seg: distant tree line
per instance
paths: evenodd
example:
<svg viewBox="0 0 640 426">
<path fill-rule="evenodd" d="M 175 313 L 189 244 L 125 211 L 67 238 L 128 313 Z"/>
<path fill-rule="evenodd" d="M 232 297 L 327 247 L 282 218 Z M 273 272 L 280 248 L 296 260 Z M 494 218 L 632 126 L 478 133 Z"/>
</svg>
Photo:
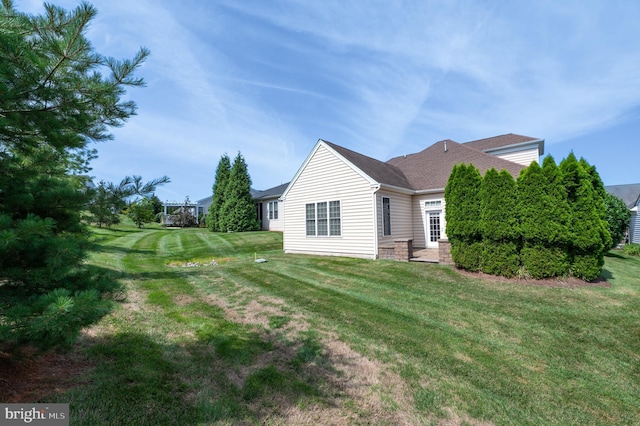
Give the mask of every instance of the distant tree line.
<svg viewBox="0 0 640 426">
<path fill-rule="evenodd" d="M 108 227 L 120 223 L 121 215 L 125 212 L 138 227 L 158 219 L 163 207 L 162 203 L 154 193 L 158 186 L 170 182 L 170 178 L 165 176 L 143 183 L 142 176 L 125 176 L 118 184 L 111 182 L 100 181 L 95 188 L 87 188 L 86 191 L 89 198 L 87 209 L 89 214 L 87 218 L 90 223 L 94 223 L 100 227 L 104 226 Z"/>
<path fill-rule="evenodd" d="M 231 232 L 254 231 L 260 228 L 257 217 L 255 203 L 251 194 L 251 181 L 246 163 L 243 157 L 239 151 L 232 165 L 227 153 L 222 156 L 216 169 L 215 180 L 213 186 L 213 199 L 206 218 L 207 227 L 214 232 Z"/>
<path fill-rule="evenodd" d="M 630 212 L 620 206 L 621 200 L 607 193 L 596 169 L 583 159 L 578 160 L 572 153 L 557 166 L 551 155 L 545 158 L 541 167 L 536 161 L 521 172 L 517 181 L 506 171 L 488 170 L 483 178 L 476 166 L 462 164 L 454 166 L 445 190 L 446 210 L 446 233 L 451 243 L 451 252 L 454 263 L 460 268 L 497 275 L 541 278 L 572 276 L 588 281 L 595 280 L 600 275 L 604 261 L 604 254 L 619 242 L 629 222 Z"/>
</svg>

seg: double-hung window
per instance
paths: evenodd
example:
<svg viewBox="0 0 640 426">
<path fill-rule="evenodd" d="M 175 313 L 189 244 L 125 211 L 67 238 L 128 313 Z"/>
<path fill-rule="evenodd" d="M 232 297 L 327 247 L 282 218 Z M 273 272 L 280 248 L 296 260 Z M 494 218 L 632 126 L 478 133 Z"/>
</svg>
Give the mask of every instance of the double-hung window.
<svg viewBox="0 0 640 426">
<path fill-rule="evenodd" d="M 306 225 L 306 236 L 341 236 L 341 220 L 340 201 L 330 201 L 328 202 L 309 203 L 305 205 Z"/>
<path fill-rule="evenodd" d="M 329 204 L 330 231 L 330 236 L 341 236 L 341 220 L 340 201 L 330 201 Z"/>
<path fill-rule="evenodd" d="M 272 201 L 274 202 L 269 202 L 269 219 L 272 219 L 277 220 L 278 218 L 278 201 Z"/>
</svg>

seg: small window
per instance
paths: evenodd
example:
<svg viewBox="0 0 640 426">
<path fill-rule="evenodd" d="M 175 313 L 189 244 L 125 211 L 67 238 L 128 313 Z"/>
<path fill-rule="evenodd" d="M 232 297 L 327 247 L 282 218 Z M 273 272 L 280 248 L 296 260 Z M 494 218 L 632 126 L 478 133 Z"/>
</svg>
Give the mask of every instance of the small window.
<svg viewBox="0 0 640 426">
<path fill-rule="evenodd" d="M 328 236 L 328 229 L 327 206 L 327 202 L 317 203 L 317 236 Z"/>
<path fill-rule="evenodd" d="M 306 236 L 316 236 L 315 203 L 310 204 L 306 204 Z"/>
<path fill-rule="evenodd" d="M 341 224 L 340 201 L 330 201 L 329 204 L 330 231 L 330 236 L 341 236 Z"/>
<path fill-rule="evenodd" d="M 277 220 L 278 218 L 278 202 L 276 201 L 272 201 L 274 202 L 269 202 L 268 206 L 269 212 L 269 219 L 273 219 Z"/>
<path fill-rule="evenodd" d="M 425 208 L 436 208 L 441 207 L 442 203 L 442 200 L 428 200 L 430 201 L 425 201 Z"/>
<path fill-rule="evenodd" d="M 391 236 L 391 224 L 390 201 L 390 197 L 382 197 L 382 209 L 383 231 L 383 236 Z"/>
</svg>

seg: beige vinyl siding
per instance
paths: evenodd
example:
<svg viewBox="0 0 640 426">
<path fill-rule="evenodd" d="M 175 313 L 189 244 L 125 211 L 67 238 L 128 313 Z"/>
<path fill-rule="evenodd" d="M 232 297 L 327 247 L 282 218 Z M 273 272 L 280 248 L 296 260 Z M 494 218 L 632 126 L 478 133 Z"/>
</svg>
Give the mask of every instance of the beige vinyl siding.
<svg viewBox="0 0 640 426">
<path fill-rule="evenodd" d="M 442 200 L 441 232 L 441 238 L 446 238 L 445 206 L 444 193 L 437 193 L 439 194 L 420 195 L 414 196 L 412 204 L 413 218 L 413 234 L 414 236 L 413 247 L 426 247 L 425 211 L 425 201 L 432 200 Z"/>
<path fill-rule="evenodd" d="M 392 246 L 395 239 L 414 238 L 413 227 L 412 196 L 383 190 L 379 190 L 376 194 L 377 225 L 378 243 L 379 247 Z M 391 236 L 383 236 L 383 219 L 382 198 L 387 196 L 390 200 L 391 224 Z"/>
<path fill-rule="evenodd" d="M 521 164 L 525 166 L 529 166 L 533 161 L 538 162 L 539 160 L 539 154 L 537 146 L 534 147 L 514 150 L 510 150 L 490 152 L 490 154 L 506 160 Z"/>
<path fill-rule="evenodd" d="M 302 253 L 375 258 L 374 216 L 373 211 L 373 192 L 372 183 L 350 166 L 324 144 L 320 143 L 285 193 L 284 205 L 286 209 L 284 233 L 284 252 L 289 253 Z M 307 203 L 340 201 L 341 236 L 306 236 L 306 216 L 305 207 Z"/>
</svg>

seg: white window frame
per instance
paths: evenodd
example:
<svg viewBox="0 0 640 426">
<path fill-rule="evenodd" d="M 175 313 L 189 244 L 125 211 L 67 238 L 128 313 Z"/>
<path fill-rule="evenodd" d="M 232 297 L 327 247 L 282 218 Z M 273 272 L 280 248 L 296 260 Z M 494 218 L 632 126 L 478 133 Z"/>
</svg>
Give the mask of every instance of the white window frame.
<svg viewBox="0 0 640 426">
<path fill-rule="evenodd" d="M 313 203 L 305 203 L 305 231 L 306 237 L 342 237 L 342 212 L 340 200 L 331 200 L 329 201 L 321 201 Z M 336 215 L 336 204 L 337 206 L 337 218 Z"/>
<path fill-rule="evenodd" d="M 391 236 L 391 212 L 390 197 L 382 196 L 382 228 L 383 236 Z M 385 201 L 388 208 L 385 211 Z"/>
<path fill-rule="evenodd" d="M 428 200 L 424 202 L 425 209 L 438 209 L 442 207 L 442 200 Z"/>
<path fill-rule="evenodd" d="M 277 220 L 278 218 L 278 201 L 273 201 L 268 203 L 268 209 L 269 211 L 268 216 L 270 220 Z"/>
</svg>

